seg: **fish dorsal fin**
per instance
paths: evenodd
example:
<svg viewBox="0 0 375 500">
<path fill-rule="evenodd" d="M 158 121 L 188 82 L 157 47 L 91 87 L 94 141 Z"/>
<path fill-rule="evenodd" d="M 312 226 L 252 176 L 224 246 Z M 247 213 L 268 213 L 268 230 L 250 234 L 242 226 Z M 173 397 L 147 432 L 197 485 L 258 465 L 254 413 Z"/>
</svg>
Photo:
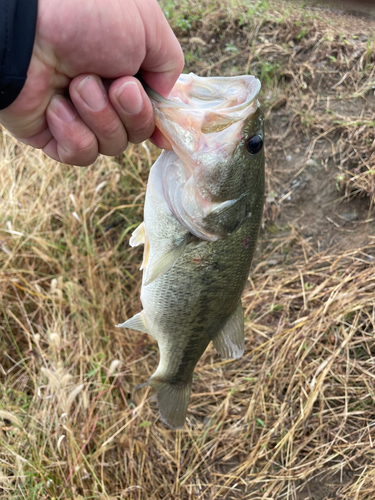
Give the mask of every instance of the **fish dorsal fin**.
<svg viewBox="0 0 375 500">
<path fill-rule="evenodd" d="M 213 340 L 213 343 L 217 351 L 223 358 L 228 359 L 232 358 L 236 359 L 242 356 L 244 349 L 244 314 L 241 302 L 240 301 L 235 311 L 232 315 L 231 315 L 222 329 Z"/>
<path fill-rule="evenodd" d="M 130 246 L 135 247 L 145 243 L 145 226 L 143 221 L 133 232 L 129 242 Z"/>
<path fill-rule="evenodd" d="M 116 327 L 127 328 L 131 329 L 145 333 L 150 334 L 146 323 L 145 316 L 143 311 L 139 312 L 141 313 L 138 313 L 131 318 L 124 322 L 124 323 L 116 325 Z"/>
<path fill-rule="evenodd" d="M 188 233 L 175 245 L 164 250 L 152 258 L 151 261 L 149 258 L 146 267 L 146 273 L 145 277 L 144 286 L 149 284 L 156 279 L 167 272 L 174 265 L 177 260 L 183 253 L 190 238 L 190 234 Z"/>
</svg>

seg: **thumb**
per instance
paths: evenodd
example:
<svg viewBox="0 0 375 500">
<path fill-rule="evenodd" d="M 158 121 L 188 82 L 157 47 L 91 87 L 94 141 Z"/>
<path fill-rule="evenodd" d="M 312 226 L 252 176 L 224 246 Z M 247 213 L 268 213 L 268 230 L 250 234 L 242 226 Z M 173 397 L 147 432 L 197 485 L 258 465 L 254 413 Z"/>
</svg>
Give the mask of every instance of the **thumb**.
<svg viewBox="0 0 375 500">
<path fill-rule="evenodd" d="M 169 25 L 162 11 L 157 2 L 147 3 L 148 8 L 144 9 L 140 6 L 141 13 L 145 29 L 146 39 L 146 54 L 140 69 L 143 77 L 147 84 L 157 92 L 166 97 L 168 96 L 184 67 L 184 58 L 181 46 Z M 151 7 L 154 12 L 149 12 Z M 146 3 L 141 1 L 139 4 Z"/>
</svg>

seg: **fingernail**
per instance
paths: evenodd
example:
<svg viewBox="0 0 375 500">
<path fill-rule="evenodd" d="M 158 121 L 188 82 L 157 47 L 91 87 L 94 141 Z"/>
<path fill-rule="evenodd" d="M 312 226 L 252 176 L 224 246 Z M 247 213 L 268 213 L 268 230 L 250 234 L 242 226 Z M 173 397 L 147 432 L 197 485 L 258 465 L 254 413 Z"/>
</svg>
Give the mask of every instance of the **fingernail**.
<svg viewBox="0 0 375 500">
<path fill-rule="evenodd" d="M 81 82 L 77 88 L 77 92 L 81 97 L 84 102 L 88 105 L 91 110 L 95 111 L 99 111 L 104 108 L 107 103 L 107 95 L 103 85 L 101 81 L 97 78 L 92 76 L 88 76 Z"/>
<path fill-rule="evenodd" d="M 143 100 L 139 90 L 138 85 L 134 82 L 125 82 L 120 88 L 117 93 L 117 97 L 120 104 L 125 112 L 131 114 L 137 114 L 141 111 L 143 104 Z"/>
<path fill-rule="evenodd" d="M 50 105 L 50 110 L 63 121 L 68 122 L 72 121 L 77 115 L 75 110 L 69 101 L 65 98 L 59 95 L 55 95 L 51 100 Z"/>
</svg>

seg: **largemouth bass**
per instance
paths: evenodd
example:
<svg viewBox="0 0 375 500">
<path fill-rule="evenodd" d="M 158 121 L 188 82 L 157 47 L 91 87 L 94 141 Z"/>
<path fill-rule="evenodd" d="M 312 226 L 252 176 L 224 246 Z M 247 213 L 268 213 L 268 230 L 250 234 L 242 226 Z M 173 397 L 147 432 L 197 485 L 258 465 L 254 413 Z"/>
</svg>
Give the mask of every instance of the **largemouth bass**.
<svg viewBox="0 0 375 500">
<path fill-rule="evenodd" d="M 151 169 L 145 198 L 144 221 L 134 232 L 129 243 L 133 246 L 144 244 L 143 277 L 141 293 L 142 311 L 119 326 L 147 333 L 157 340 L 160 352 L 160 360 L 156 371 L 144 385 L 155 387 L 161 418 L 172 428 L 181 427 L 185 421 L 195 366 L 211 341 L 220 355 L 226 358 L 238 358 L 244 353 L 244 319 L 241 296 L 247 280 L 261 221 L 264 193 L 264 136 L 263 119 L 257 98 L 261 84 L 255 77 L 247 76 L 224 78 L 203 78 L 192 74 L 181 75 L 167 100 L 148 88 L 153 105 L 156 125 L 172 144 L 173 151 L 163 151 Z"/>
</svg>

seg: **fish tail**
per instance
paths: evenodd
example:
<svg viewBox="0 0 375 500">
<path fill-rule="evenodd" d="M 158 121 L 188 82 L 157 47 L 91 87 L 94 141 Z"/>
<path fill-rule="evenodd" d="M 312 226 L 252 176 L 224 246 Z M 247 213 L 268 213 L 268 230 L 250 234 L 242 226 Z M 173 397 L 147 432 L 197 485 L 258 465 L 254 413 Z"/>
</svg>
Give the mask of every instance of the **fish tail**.
<svg viewBox="0 0 375 500">
<path fill-rule="evenodd" d="M 171 383 L 158 378 L 151 378 L 146 384 L 155 387 L 159 409 L 162 420 L 169 426 L 174 429 L 182 427 L 185 422 L 188 404 L 189 403 L 192 381 L 186 384 L 180 383 Z"/>
</svg>

